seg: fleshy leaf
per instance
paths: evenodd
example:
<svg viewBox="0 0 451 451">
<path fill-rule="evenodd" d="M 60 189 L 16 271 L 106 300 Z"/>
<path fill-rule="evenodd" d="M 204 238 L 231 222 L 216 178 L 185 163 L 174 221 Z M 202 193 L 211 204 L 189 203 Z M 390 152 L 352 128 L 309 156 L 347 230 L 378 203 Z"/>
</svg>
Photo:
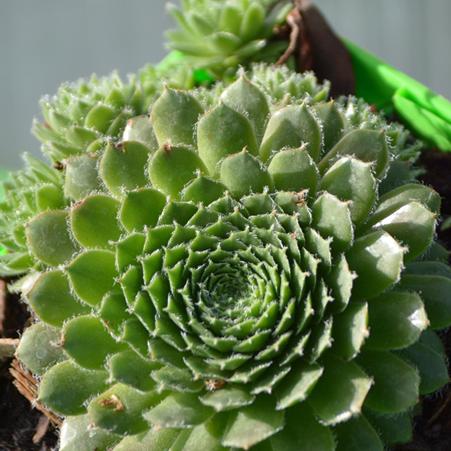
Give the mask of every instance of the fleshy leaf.
<svg viewBox="0 0 451 451">
<path fill-rule="evenodd" d="M 191 145 L 195 145 L 195 125 L 203 111 L 202 107 L 196 99 L 188 93 L 168 88 L 166 88 L 152 107 L 151 119 L 156 136 L 161 147 L 165 144 L 180 145 L 180 144 Z"/>
<path fill-rule="evenodd" d="M 231 386 L 227 386 L 223 388 L 206 394 L 199 398 L 204 405 L 211 407 L 218 412 L 240 408 L 248 405 L 254 402 L 255 397 L 251 395 L 245 390 L 238 387 Z"/>
<path fill-rule="evenodd" d="M 273 152 L 289 147 L 294 148 L 298 148 L 304 143 L 306 143 L 308 152 L 314 161 L 318 159 L 320 154 L 321 140 L 320 126 L 305 105 L 300 106 L 296 105 L 283 108 L 272 115 L 268 123 L 259 152 L 263 161 L 267 161 Z"/>
<path fill-rule="evenodd" d="M 120 440 L 119 436 L 99 428 L 92 427 L 91 421 L 87 415 L 81 415 L 77 416 L 69 416 L 63 423 L 60 434 L 60 451 L 80 451 L 80 449 L 107 449 L 111 447 Z"/>
<path fill-rule="evenodd" d="M 100 320 L 91 316 L 88 315 L 75 318 L 66 323 L 63 329 L 62 336 L 63 349 L 81 366 L 88 369 L 98 369 L 103 368 L 107 356 L 124 348 L 124 345 L 116 342 L 109 334 Z"/>
<path fill-rule="evenodd" d="M 75 204 L 71 211 L 71 228 L 75 238 L 80 244 L 86 248 L 108 248 L 110 241 L 114 241 L 118 239 L 121 233 L 117 218 L 119 207 L 119 202 L 109 196 L 103 195 L 92 195 Z"/>
<path fill-rule="evenodd" d="M 373 163 L 373 169 L 376 177 L 380 177 L 386 171 L 389 160 L 389 152 L 384 133 L 376 130 L 365 129 L 363 128 L 352 131 L 345 135 L 321 161 L 318 166 L 323 173 L 328 169 L 333 161 L 339 156 L 352 155 L 362 161 Z"/>
<path fill-rule="evenodd" d="M 200 402 L 197 395 L 185 393 L 176 393 L 168 396 L 158 405 L 144 415 L 145 419 L 149 421 L 152 426 L 156 428 L 190 428 L 202 423 L 212 416 L 214 411 Z"/>
<path fill-rule="evenodd" d="M 230 418 L 222 438 L 222 445 L 226 447 L 232 447 L 248 449 L 254 445 L 277 433 L 283 428 L 285 423 L 283 411 L 276 411 L 273 401 L 268 396 L 259 396 L 253 404 L 240 410 Z"/>
<path fill-rule="evenodd" d="M 384 451 L 384 446 L 376 431 L 363 415 L 361 415 L 337 426 L 335 430 L 338 442 L 337 451 Z"/>
<path fill-rule="evenodd" d="M 158 403 L 163 396 L 153 392 L 142 392 L 123 384 L 116 384 L 91 401 L 88 407 L 88 413 L 91 420 L 98 426 L 111 432 L 123 435 L 131 435 L 140 433 L 146 431 L 149 426 L 142 416 L 143 411 Z"/>
<path fill-rule="evenodd" d="M 378 298 L 372 300 L 369 304 L 369 311 L 370 327 L 371 333 L 367 342 L 367 348 L 377 350 L 384 350 L 399 349 L 407 347 L 417 341 L 424 329 L 426 329 L 429 323 L 420 296 L 414 292 L 408 292 L 394 291 L 383 295 Z"/>
<path fill-rule="evenodd" d="M 100 188 L 100 181 L 97 168 L 97 160 L 94 156 L 88 155 L 83 155 L 71 158 L 66 161 L 66 166 L 64 192 L 67 197 L 77 201 L 85 197 Z"/>
<path fill-rule="evenodd" d="M 315 363 L 309 366 L 299 365 L 292 367 L 290 373 L 284 378 L 282 383 L 276 390 L 275 395 L 277 399 L 276 410 L 284 410 L 291 406 L 304 400 L 305 400 L 323 373 L 324 369 Z"/>
<path fill-rule="evenodd" d="M 417 202 L 410 202 L 396 210 L 373 225 L 373 229 L 381 228 L 389 233 L 408 248 L 405 258 L 408 260 L 412 260 L 419 255 L 422 254 L 431 243 L 433 238 L 436 226 L 436 215 L 430 211 L 421 204 Z"/>
<path fill-rule="evenodd" d="M 333 351 L 346 360 L 351 360 L 359 353 L 363 345 L 369 334 L 368 325 L 368 304 L 364 302 L 352 302 L 344 312 L 334 318 L 333 334 L 334 340 L 333 347 Z"/>
<path fill-rule="evenodd" d="M 216 175 L 219 171 L 218 163 L 228 155 L 236 153 L 246 149 L 251 154 L 257 154 L 257 144 L 252 125 L 246 117 L 230 108 L 222 103 L 206 114 L 198 123 L 197 138 L 198 152 L 210 175 Z"/>
<path fill-rule="evenodd" d="M 340 252 L 346 250 L 351 244 L 353 240 L 353 227 L 350 212 L 345 202 L 341 201 L 333 195 L 326 193 L 322 193 L 316 200 L 312 206 L 313 223 L 316 229 L 320 232 L 323 237 L 332 237 L 332 243 L 331 245 L 334 250 Z"/>
<path fill-rule="evenodd" d="M 442 343 L 437 334 L 430 330 L 425 330 L 418 341 L 408 348 L 404 349 L 400 354 L 404 357 L 417 368 L 421 378 L 420 385 L 420 395 L 429 394 L 439 389 L 451 381 L 448 372 L 446 354 Z"/>
<path fill-rule="evenodd" d="M 42 375 L 46 369 L 65 359 L 66 357 L 59 341 L 60 337 L 60 333 L 59 329 L 47 325 L 41 322 L 38 322 L 25 329 L 16 352 L 18 358 L 33 374 Z"/>
<path fill-rule="evenodd" d="M 120 219 L 123 226 L 130 232 L 133 230 L 142 231 L 145 226 L 152 227 L 156 225 L 159 217 L 166 203 L 165 196 L 159 191 L 149 188 L 143 188 L 138 190 L 132 191 L 127 194 L 121 206 L 120 213 Z M 153 208 L 147 208 L 150 204 Z"/>
<path fill-rule="evenodd" d="M 371 379 L 353 362 L 345 362 L 338 358 L 330 357 L 325 364 L 325 372 L 316 385 L 308 400 L 315 414 L 324 425 L 334 425 L 349 420 L 351 417 L 360 413 L 363 403 L 372 384 Z"/>
<path fill-rule="evenodd" d="M 261 447 L 262 451 L 269 449 L 273 451 L 331 451 L 335 450 L 335 441 L 333 433 L 330 428 L 324 426 L 319 423 L 314 416 L 310 407 L 305 403 L 301 403 L 286 411 L 286 424 L 283 430 L 271 437 L 265 442 L 263 442 Z M 268 448 L 264 447 L 268 443 Z M 256 449 L 259 449 L 258 444 Z"/>
<path fill-rule="evenodd" d="M 103 391 L 107 386 L 107 372 L 103 370 L 88 370 L 80 367 L 70 361 L 64 361 L 54 366 L 44 374 L 39 386 L 39 394 L 38 399 L 54 411 L 63 415 L 78 415 L 86 411 L 85 402 L 89 398 Z"/>
<path fill-rule="evenodd" d="M 240 198 L 252 192 L 262 192 L 265 187 L 272 187 L 271 179 L 266 169 L 259 160 L 254 157 L 245 150 L 241 152 L 228 157 L 224 159 L 221 165 L 220 174 L 221 180 L 235 198 Z"/>
<path fill-rule="evenodd" d="M 63 272 L 59 271 L 50 271 L 39 276 L 30 290 L 26 294 L 26 298 L 29 304 L 41 320 L 48 324 L 55 326 L 61 326 L 65 320 L 75 316 L 89 312 L 89 308 L 74 298 L 71 292 L 67 278 Z"/>
<path fill-rule="evenodd" d="M 106 250 L 92 250 L 86 251 L 75 258 L 67 269 L 71 283 L 76 293 L 82 300 L 91 305 L 95 305 L 99 304 L 103 296 L 112 288 L 116 274 L 114 253 Z"/>
<path fill-rule="evenodd" d="M 389 415 L 377 414 L 374 412 L 367 409 L 365 415 L 377 431 L 385 443 L 389 445 L 407 443 L 412 441 L 413 432 L 412 429 L 412 412 L 407 412 L 395 415 L 391 414 Z"/>
<path fill-rule="evenodd" d="M 150 150 L 141 143 L 129 141 L 131 142 L 124 142 L 116 146 L 109 144 L 106 149 L 100 162 L 99 170 L 102 180 L 110 191 L 116 195 L 120 195 L 123 189 L 129 190 L 145 186 L 148 181 L 146 175 L 146 164 L 150 155 Z"/>
<path fill-rule="evenodd" d="M 299 192 L 305 189 L 313 196 L 316 191 L 319 179 L 318 169 L 306 149 L 302 148 L 290 149 L 283 150 L 275 154 L 267 168 L 273 180 L 275 188 L 278 190 Z"/>
<path fill-rule="evenodd" d="M 359 358 L 359 362 L 365 369 L 370 376 L 374 377 L 374 384 L 368 395 L 365 405 L 373 410 L 382 413 L 394 413 L 403 412 L 412 407 L 418 402 L 420 378 L 417 371 L 404 360 L 389 352 L 385 352 L 365 351 Z"/>
<path fill-rule="evenodd" d="M 173 198 L 178 198 L 183 187 L 190 181 L 195 178 L 198 172 L 205 172 L 205 168 L 199 157 L 191 148 L 180 146 L 174 146 L 170 144 L 166 144 L 156 152 L 150 162 L 149 171 L 149 176 L 153 185 L 165 193 Z"/>
<path fill-rule="evenodd" d="M 342 157 L 323 175 L 321 182 L 321 188 L 326 191 L 336 196 L 343 201 L 349 201 L 349 208 L 353 222 L 358 224 L 366 219 L 373 206 L 376 199 L 376 180 L 372 174 L 371 165 L 352 157 Z"/>
<path fill-rule="evenodd" d="M 402 271 L 404 250 L 399 243 L 387 233 L 383 231 L 376 231 L 357 239 L 347 255 L 347 259 L 352 270 L 356 272 L 358 277 L 354 282 L 353 295 L 361 297 L 371 298 L 376 296 L 399 280 Z"/>
<path fill-rule="evenodd" d="M 451 293 L 451 279 L 442 276 L 422 275 L 403 275 L 399 288 L 410 290 L 414 290 L 420 293 L 425 306 L 428 318 L 433 329 L 442 329 L 451 325 L 451 310 L 449 306 L 449 297 Z"/>
<path fill-rule="evenodd" d="M 266 99 L 263 93 L 244 76 L 242 75 L 221 94 L 221 99 L 224 104 L 250 118 L 252 124 L 254 128 L 257 141 L 260 142 L 263 135 L 264 129 L 269 113 L 269 107 Z"/>
<path fill-rule="evenodd" d="M 44 212 L 32 219 L 26 226 L 26 232 L 27 240 L 31 253 L 38 259 L 47 265 L 54 266 L 65 263 L 76 251 L 76 247 L 70 235 L 68 227 L 68 214 L 64 211 L 57 210 Z"/>
</svg>

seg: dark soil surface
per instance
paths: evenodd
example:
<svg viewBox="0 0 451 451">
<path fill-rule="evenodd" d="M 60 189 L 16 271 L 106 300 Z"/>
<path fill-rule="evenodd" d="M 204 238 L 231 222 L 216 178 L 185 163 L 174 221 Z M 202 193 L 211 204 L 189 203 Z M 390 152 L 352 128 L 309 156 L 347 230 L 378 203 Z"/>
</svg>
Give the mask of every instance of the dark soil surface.
<svg viewBox="0 0 451 451">
<path fill-rule="evenodd" d="M 57 443 L 57 435 L 55 430 L 51 425 L 47 427 L 46 417 L 40 412 L 32 407 L 29 401 L 21 395 L 13 384 L 12 376 L 9 371 L 11 359 L 0 364 L 0 451 L 45 451 L 53 449 Z M 451 451 L 451 383 L 438 394 L 424 399 L 422 412 L 415 419 L 415 434 L 413 442 L 396 448 L 397 451 Z M 444 219 L 451 215 L 451 155 L 432 150 L 424 153 L 419 163 L 427 170 L 422 178 L 424 183 L 433 187 L 441 194 L 443 199 L 442 212 Z M 18 338 L 27 324 L 29 316 L 23 304 L 14 296 L 2 292 L 6 285 L 5 281 L 0 281 L 0 338 Z M 451 330 L 442 333 L 442 338 L 447 350 L 447 355 L 451 358 Z M 451 250 L 451 230 L 439 234 L 439 239 Z"/>
<path fill-rule="evenodd" d="M 51 426 L 47 426 L 47 419 L 42 413 L 32 407 L 29 401 L 19 393 L 13 383 L 12 377 L 9 371 L 11 360 L 0 362 L 0 451 L 45 451 L 53 449 L 57 442 L 57 436 Z M 29 316 L 24 306 L 17 297 L 5 293 L 6 281 L 0 281 L 0 321 L 0 338 L 18 338 L 27 324 Z"/>
</svg>

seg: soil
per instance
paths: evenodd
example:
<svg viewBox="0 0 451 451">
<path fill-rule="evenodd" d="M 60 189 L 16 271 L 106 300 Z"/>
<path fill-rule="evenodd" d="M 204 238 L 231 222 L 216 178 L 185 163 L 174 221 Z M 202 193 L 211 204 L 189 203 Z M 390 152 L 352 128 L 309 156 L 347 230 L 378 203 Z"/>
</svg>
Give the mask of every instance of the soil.
<svg viewBox="0 0 451 451">
<path fill-rule="evenodd" d="M 0 362 L 0 451 L 45 451 L 53 449 L 57 442 L 57 435 L 45 416 L 38 410 L 33 408 L 29 401 L 21 395 L 14 385 L 12 376 L 10 372 L 11 359 Z M 6 292 L 6 285 L 8 281 L 0 281 L 0 338 L 18 338 L 27 325 L 29 316 L 24 304 L 20 302 L 18 298 Z"/>
</svg>

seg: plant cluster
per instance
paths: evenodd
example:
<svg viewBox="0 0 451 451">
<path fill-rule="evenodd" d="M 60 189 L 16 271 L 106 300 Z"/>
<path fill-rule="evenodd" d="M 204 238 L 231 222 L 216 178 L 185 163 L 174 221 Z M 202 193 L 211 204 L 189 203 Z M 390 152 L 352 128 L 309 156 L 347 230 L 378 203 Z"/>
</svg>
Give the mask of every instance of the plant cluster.
<svg viewBox="0 0 451 451">
<path fill-rule="evenodd" d="M 439 390 L 449 379 L 444 350 L 437 332 L 451 325 L 451 271 L 446 262 L 447 252 L 433 240 L 441 203 L 438 193 L 415 181 L 419 146 L 401 126 L 389 123 L 356 98 L 329 99 L 329 83 L 319 84 L 313 74 L 295 74 L 287 68 L 258 64 L 248 70 L 228 71 L 227 80 L 208 87 L 181 90 L 193 83 L 182 74 L 148 68 L 124 84 L 116 75 L 63 86 L 55 97 L 42 100 L 44 122 L 33 125 L 49 164 L 27 157 L 26 167 L 5 184 L 6 198 L 0 205 L 0 241 L 9 252 L 0 257 L 0 274 L 21 276 L 15 283 L 35 321 L 24 333 L 16 355 L 39 379 L 39 402 L 63 417 L 60 450 L 231 450 L 235 449 L 340 451 L 383 450 L 386 445 L 410 441 L 414 411 L 421 397 Z M 269 46 L 272 28 L 286 16 L 286 2 L 185 0 L 183 14 L 173 9 L 183 30 L 171 36 L 176 47 L 191 56 L 190 63 L 206 66 L 218 75 Z M 208 18 L 197 13 L 208 5 Z"/>
</svg>

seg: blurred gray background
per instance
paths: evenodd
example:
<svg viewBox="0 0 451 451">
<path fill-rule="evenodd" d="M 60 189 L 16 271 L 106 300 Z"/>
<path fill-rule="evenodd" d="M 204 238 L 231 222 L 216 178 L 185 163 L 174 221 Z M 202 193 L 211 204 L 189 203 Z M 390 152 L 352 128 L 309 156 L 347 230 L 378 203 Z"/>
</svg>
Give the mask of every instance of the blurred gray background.
<svg viewBox="0 0 451 451">
<path fill-rule="evenodd" d="M 32 118 L 39 114 L 38 101 L 43 94 L 53 94 L 61 82 L 87 76 L 94 72 L 100 75 L 107 74 L 117 67 L 122 75 L 135 71 L 148 62 L 158 62 L 165 54 L 161 33 L 171 25 L 171 21 L 165 14 L 165 0 L 0 0 L 0 168 L 16 168 L 21 166 L 20 154 L 26 150 L 39 155 L 39 144 L 29 132 Z M 447 97 L 451 99 L 451 0 L 316 0 L 331 23 L 339 33 L 375 53 Z"/>
</svg>

